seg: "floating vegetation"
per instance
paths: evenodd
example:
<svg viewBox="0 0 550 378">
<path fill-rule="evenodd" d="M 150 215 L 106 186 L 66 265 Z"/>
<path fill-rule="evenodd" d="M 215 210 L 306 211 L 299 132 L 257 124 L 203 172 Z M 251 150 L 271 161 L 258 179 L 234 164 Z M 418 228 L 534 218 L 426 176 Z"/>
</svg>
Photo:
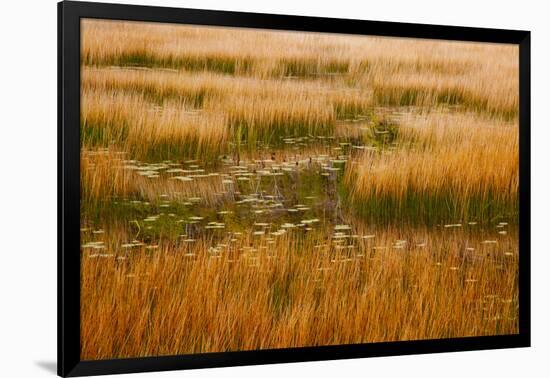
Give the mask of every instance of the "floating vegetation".
<svg viewBox="0 0 550 378">
<path fill-rule="evenodd" d="M 335 225 L 334 228 L 334 230 L 351 230 L 351 227 L 348 225 Z"/>
<path fill-rule="evenodd" d="M 193 178 L 188 176 L 175 176 L 170 179 L 177 180 L 184 182 L 189 182 L 193 181 Z"/>
<path fill-rule="evenodd" d="M 134 241 L 130 243 L 125 243 L 121 245 L 121 248 L 130 248 L 139 247 L 144 245 L 144 243 L 138 241 Z"/>
<path fill-rule="evenodd" d="M 205 226 L 205 229 L 225 229 L 225 224 L 223 223 L 213 222 L 209 222 L 208 225 Z"/>
<path fill-rule="evenodd" d="M 447 224 L 443 226 L 446 228 L 457 228 L 462 227 L 462 224 L 458 223 L 459 224 Z"/>
<path fill-rule="evenodd" d="M 285 223 L 281 225 L 281 228 L 285 229 L 294 228 L 296 227 L 296 225 L 291 223 Z"/>
<path fill-rule="evenodd" d="M 320 222 L 321 221 L 317 218 L 313 218 L 315 219 L 309 219 L 301 220 L 301 223 L 309 225 L 310 224 L 312 224 Z"/>
<path fill-rule="evenodd" d="M 104 242 L 100 241 L 96 241 L 98 242 L 89 242 L 82 245 L 81 248 L 102 249 L 105 249 Z"/>
<path fill-rule="evenodd" d="M 87 256 L 89 257 L 87 258 L 109 258 L 115 256 L 112 254 L 91 254 Z"/>
</svg>

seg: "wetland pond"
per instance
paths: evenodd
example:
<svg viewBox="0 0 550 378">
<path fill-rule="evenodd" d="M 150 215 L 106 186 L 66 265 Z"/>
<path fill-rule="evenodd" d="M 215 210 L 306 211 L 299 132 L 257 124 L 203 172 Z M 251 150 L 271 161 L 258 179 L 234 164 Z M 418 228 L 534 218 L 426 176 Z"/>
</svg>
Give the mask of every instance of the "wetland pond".
<svg viewBox="0 0 550 378">
<path fill-rule="evenodd" d="M 107 257 L 125 258 L 138 251 L 153 252 L 163 246 L 177 246 L 188 258 L 207 250 L 209 257 L 219 258 L 227 254 L 238 256 L 269 251 L 282 239 L 309 240 L 315 248 L 328 254 L 332 260 L 358 258 L 372 255 L 378 250 L 417 250 L 425 247 L 432 237 L 449 236 L 463 238 L 461 253 L 475 257 L 497 255 L 516 258 L 517 252 L 512 244 L 518 230 L 501 219 L 481 224 L 477 220 L 441 222 L 427 226 L 412 225 L 397 221 L 390 223 L 370 223 L 355 214 L 346 187 L 343 183 L 346 166 L 353 163 L 354 156 L 369 154 L 390 154 L 398 147 L 394 125 L 405 112 L 393 109 L 389 122 L 374 124 L 368 116 L 339 121 L 334 136 L 282 137 L 272 145 L 256 145 L 253 152 L 229 153 L 212 161 L 188 160 L 139 161 L 127 158 L 127 153 L 115 153 L 118 157 L 113 160 L 123 174 L 128 175 L 141 189 L 125 197 L 113 197 L 96 207 L 83 209 L 87 222 L 81 226 L 82 249 L 88 258 Z M 97 150 L 86 155 L 92 162 L 87 168 L 94 170 L 93 156 L 113 153 L 108 150 Z M 115 237 L 105 237 L 111 225 L 119 233 L 122 224 L 125 232 Z"/>
</svg>

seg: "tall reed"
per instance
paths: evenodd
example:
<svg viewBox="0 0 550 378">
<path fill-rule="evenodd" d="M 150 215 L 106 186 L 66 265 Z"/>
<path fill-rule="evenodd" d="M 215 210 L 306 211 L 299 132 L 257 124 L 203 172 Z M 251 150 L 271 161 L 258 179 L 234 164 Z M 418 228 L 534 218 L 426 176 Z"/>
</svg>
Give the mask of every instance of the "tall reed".
<svg viewBox="0 0 550 378">
<path fill-rule="evenodd" d="M 92 251 L 82 254 L 81 311 L 81 359 L 116 358 L 346 344 L 370 342 L 445 338 L 517 333 L 518 329 L 517 310 L 517 245 L 514 233 L 498 237 L 498 244 L 486 244 L 478 236 L 462 231 L 444 230 L 436 232 L 419 229 L 399 230 L 390 228 L 376 233 L 376 238 L 360 241 L 356 248 L 337 252 L 323 234 L 316 234 L 301 240 L 291 236 L 281 236 L 274 245 L 250 235 L 230 244 L 222 253 L 208 253 L 208 242 L 204 240 L 178 247 L 161 246 L 153 251 L 138 247 L 129 252 L 122 250 L 107 250 L 102 258 Z"/>
<path fill-rule="evenodd" d="M 491 126 L 479 123 L 474 116 L 433 116 L 404 120 L 399 130 L 399 139 L 404 145 L 394 151 L 368 152 L 353 162 L 347 172 L 346 180 L 353 206 L 367 218 L 431 223 L 461 221 L 493 221 L 497 219 L 515 220 L 517 216 L 519 176 L 519 136 L 517 127 L 499 124 Z"/>
</svg>

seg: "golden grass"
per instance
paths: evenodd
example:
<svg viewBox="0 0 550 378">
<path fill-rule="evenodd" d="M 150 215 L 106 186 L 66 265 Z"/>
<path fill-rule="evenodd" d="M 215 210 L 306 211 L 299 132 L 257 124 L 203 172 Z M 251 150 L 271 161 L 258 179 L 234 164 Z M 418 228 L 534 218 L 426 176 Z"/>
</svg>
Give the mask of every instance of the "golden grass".
<svg viewBox="0 0 550 378">
<path fill-rule="evenodd" d="M 494 77 L 491 83 L 486 79 L 493 76 L 493 68 L 485 68 L 459 75 L 448 75 L 426 72 L 410 74 L 401 72 L 390 75 L 381 75 L 373 76 L 371 83 L 376 101 L 382 104 L 393 105 L 404 105 L 435 106 L 439 104 L 460 105 L 471 111 L 484 112 L 502 117 L 506 119 L 514 119 L 518 115 L 519 101 L 518 97 L 519 85 L 517 70 L 501 77 Z"/>
<path fill-rule="evenodd" d="M 150 177 L 140 175 L 136 165 L 132 162 L 124 159 L 126 154 L 110 150 L 89 151 L 81 150 L 81 202 L 85 205 L 84 209 L 95 209 L 116 199 L 135 198 L 140 198 L 153 203 L 159 202 L 161 197 L 171 200 L 183 200 L 187 198 L 201 198 L 200 202 L 209 205 L 213 205 L 224 200 L 220 193 L 224 193 L 224 187 L 222 183 L 222 179 L 218 176 L 203 177 L 187 182 L 173 179 L 179 175 L 173 174 L 168 177 Z M 146 167 L 141 171 L 151 169 Z"/>
<path fill-rule="evenodd" d="M 483 243 L 484 238 L 461 230 L 432 231 L 413 229 L 405 231 L 390 228 L 377 233 L 375 238 L 357 242 L 356 249 L 338 249 L 317 246 L 334 244 L 321 233 L 302 240 L 292 236 L 281 236 L 273 246 L 264 239 L 245 235 L 218 254 L 208 253 L 209 243 L 201 239 L 189 246 L 162 246 L 150 252 L 140 247 L 129 252 L 112 250 L 100 257 L 94 251 L 82 253 L 81 311 L 82 359 L 93 359 L 263 349 L 289 347 L 507 334 L 517 333 L 517 241 L 515 233 L 498 237 L 498 244 Z M 398 239 L 407 239 L 407 244 L 399 244 Z M 113 240 L 110 234 L 104 240 Z"/>
<path fill-rule="evenodd" d="M 518 49 L 507 45 L 254 30 L 113 21 L 83 20 L 81 51 L 81 358 L 96 359 L 506 334 L 517 333 L 518 212 Z M 338 223 L 350 223 L 351 230 L 337 234 Z M 257 223 L 266 225 L 267 233 L 258 232 Z M 212 221 L 221 228 L 205 228 Z M 285 230 L 283 222 L 294 222 Z"/>
<path fill-rule="evenodd" d="M 262 31 L 242 29 L 233 31 L 216 28 L 185 26 L 174 27 L 170 25 L 83 20 L 82 62 L 87 65 L 132 65 L 196 71 L 207 71 L 264 78 L 291 76 L 341 80 L 352 86 L 375 91 L 377 101 L 381 103 L 415 105 L 434 105 L 451 101 L 472 110 L 488 111 L 511 119 L 517 116 L 519 79 L 517 73 L 519 60 L 517 47 L 505 45 L 417 40 L 412 43 L 406 39 L 333 35 L 327 34 Z"/>
<path fill-rule="evenodd" d="M 439 221 L 438 213 L 448 220 L 465 221 L 469 220 L 488 221 L 498 217 L 514 219 L 516 215 L 519 183 L 519 136 L 517 127 L 504 124 L 486 124 L 471 115 L 433 115 L 404 119 L 399 130 L 399 138 L 405 145 L 396 150 L 379 153 L 368 152 L 352 163 L 352 168 L 347 170 L 346 178 L 353 202 L 367 214 L 371 212 L 378 215 L 382 212 L 389 217 L 421 216 Z"/>
<path fill-rule="evenodd" d="M 135 156 L 142 157 L 154 153 L 163 156 L 196 156 L 202 154 L 207 155 L 213 151 L 217 152 L 223 149 L 227 136 L 222 115 L 210 114 L 198 115 L 184 103 L 173 101 L 160 108 L 149 103 L 140 94 L 126 94 L 115 91 L 98 93 L 94 91 L 82 92 L 81 101 L 81 142 L 83 147 L 89 147 L 100 146 L 107 147 L 113 144 L 121 150 L 130 152 Z"/>
<path fill-rule="evenodd" d="M 138 157 L 148 156 L 150 147 L 165 152 L 163 156 L 186 155 L 196 157 L 207 154 L 228 153 L 228 141 L 241 146 L 248 145 L 248 149 L 256 147 L 256 143 L 281 143 L 280 136 L 327 135 L 332 132 L 337 118 L 343 118 L 369 112 L 372 103 L 370 91 L 357 90 L 339 91 L 330 86 L 312 82 L 268 81 L 250 78 L 236 78 L 210 73 L 191 74 L 186 73 L 136 71 L 86 68 L 82 70 L 83 95 L 81 119 L 84 145 L 98 145 L 118 144 L 121 150 L 131 151 Z M 195 147 L 187 151 L 183 150 L 183 146 Z M 143 139 L 150 140 L 148 144 L 143 143 Z"/>
<path fill-rule="evenodd" d="M 126 196 L 131 192 L 132 182 L 131 178 L 127 171 L 123 168 L 121 155 L 111 151 L 93 151 L 91 152 L 81 151 L 81 159 L 80 163 L 81 177 L 81 201 L 88 202 L 99 202 L 114 197 L 122 197 Z"/>
</svg>

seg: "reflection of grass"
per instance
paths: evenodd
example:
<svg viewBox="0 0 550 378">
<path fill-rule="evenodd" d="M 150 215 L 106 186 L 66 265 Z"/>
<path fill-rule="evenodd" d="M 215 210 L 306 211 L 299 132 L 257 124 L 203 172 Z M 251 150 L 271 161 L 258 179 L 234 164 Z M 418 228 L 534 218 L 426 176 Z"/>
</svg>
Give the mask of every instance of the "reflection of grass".
<svg viewBox="0 0 550 378">
<path fill-rule="evenodd" d="M 165 200 L 173 203 L 178 206 L 187 198 L 198 198 L 200 202 L 211 206 L 223 200 L 219 195 L 223 190 L 223 186 L 219 177 L 207 177 L 188 182 L 181 182 L 172 178 L 174 174 L 163 173 L 162 177 L 154 178 L 138 175 L 135 170 L 128 169 L 131 163 L 122 159 L 123 155 L 109 150 L 99 152 L 82 150 L 81 155 L 81 208 L 85 210 L 85 214 L 95 214 L 94 219 L 105 216 L 109 217 L 111 204 L 118 199 L 138 200 L 150 203 L 155 206 L 159 205 Z M 160 196 L 170 194 L 165 198 Z M 167 169 L 158 172 L 163 172 Z"/>
<path fill-rule="evenodd" d="M 318 165 L 314 165 L 310 168 L 301 168 L 300 172 L 288 172 L 279 176 L 254 176 L 248 181 L 240 181 L 234 178 L 229 186 L 225 183 L 226 197 L 220 196 L 223 185 L 221 176 L 206 177 L 183 183 L 169 178 L 170 174 L 158 172 L 162 177 L 153 179 L 141 176 L 134 171 L 123 168 L 123 162 L 115 154 L 106 152 L 101 154 L 86 154 L 82 162 L 83 174 L 81 204 L 82 217 L 96 227 L 112 227 L 122 223 L 138 222 L 140 231 L 152 239 L 166 238 L 174 239 L 194 215 L 202 218 L 194 227 L 202 230 L 206 222 L 220 222 L 224 224 L 223 232 L 246 232 L 252 228 L 256 222 L 263 222 L 266 215 L 262 212 L 255 214 L 255 210 L 261 209 L 271 212 L 269 229 L 274 232 L 278 224 L 290 223 L 298 224 L 304 219 L 331 217 L 331 214 L 325 215 L 325 207 L 328 199 L 325 192 L 336 184 L 320 174 Z M 268 197 L 258 209 L 255 202 L 236 205 L 232 199 L 236 190 L 242 198 L 259 198 L 259 193 Z M 290 213 L 282 204 L 292 201 L 309 209 Z M 95 188 L 94 192 L 89 191 L 91 185 Z M 157 219 L 146 221 L 149 216 Z"/>
</svg>

